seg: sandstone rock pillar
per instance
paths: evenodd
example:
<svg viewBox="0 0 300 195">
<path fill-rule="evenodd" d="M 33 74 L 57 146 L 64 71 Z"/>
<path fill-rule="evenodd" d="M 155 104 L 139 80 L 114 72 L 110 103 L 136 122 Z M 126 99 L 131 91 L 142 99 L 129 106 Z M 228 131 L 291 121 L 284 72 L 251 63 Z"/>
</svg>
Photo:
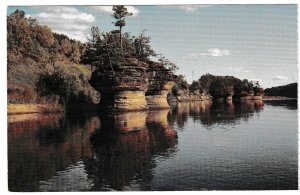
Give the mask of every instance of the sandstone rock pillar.
<svg viewBox="0 0 300 195">
<path fill-rule="evenodd" d="M 173 76 L 172 72 L 164 67 L 159 63 L 153 62 L 149 62 L 149 66 L 147 71 L 149 84 L 146 93 L 146 98 L 147 104 L 149 109 L 165 109 L 170 108 L 170 107 L 167 101 L 167 95 L 174 85 Z"/>
<path fill-rule="evenodd" d="M 90 81 L 91 86 L 101 93 L 101 98 L 99 106 L 101 110 L 118 111 L 134 111 L 145 110 L 147 109 L 147 105 L 145 97 L 145 92 L 147 88 L 148 83 L 147 76 L 147 64 L 139 61 L 135 59 L 127 59 L 121 66 L 113 68 L 115 70 L 105 70 L 107 69 L 96 71 L 94 72 Z"/>
</svg>

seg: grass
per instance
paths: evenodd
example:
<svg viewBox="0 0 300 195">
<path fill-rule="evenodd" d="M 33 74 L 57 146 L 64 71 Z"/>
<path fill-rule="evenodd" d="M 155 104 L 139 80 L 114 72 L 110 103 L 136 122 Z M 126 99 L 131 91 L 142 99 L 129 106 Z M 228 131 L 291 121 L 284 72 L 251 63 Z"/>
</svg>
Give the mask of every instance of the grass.
<svg viewBox="0 0 300 195">
<path fill-rule="evenodd" d="M 8 104 L 7 110 L 8 114 L 9 115 L 14 114 L 18 114 L 35 113 L 41 113 L 58 112 L 63 112 L 64 110 L 64 108 L 63 107 L 59 105 L 47 104 Z"/>
</svg>

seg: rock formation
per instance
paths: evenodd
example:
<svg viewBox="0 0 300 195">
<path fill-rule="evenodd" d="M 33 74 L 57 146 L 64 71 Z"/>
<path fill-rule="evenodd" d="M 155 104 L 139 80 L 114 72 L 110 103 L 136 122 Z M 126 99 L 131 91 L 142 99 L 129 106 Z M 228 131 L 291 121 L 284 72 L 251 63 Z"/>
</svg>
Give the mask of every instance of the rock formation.
<svg viewBox="0 0 300 195">
<path fill-rule="evenodd" d="M 187 89 L 185 90 L 178 90 L 173 96 L 175 97 L 171 97 L 170 95 L 169 99 L 172 101 L 184 102 L 195 101 L 210 101 L 212 97 L 208 94 L 209 93 L 203 92 L 201 94 L 200 90 L 197 90 L 191 91 Z"/>
<path fill-rule="evenodd" d="M 223 88 L 218 89 L 218 88 L 214 90 L 210 90 L 210 94 L 212 95 L 213 99 L 218 100 L 222 100 L 231 101 L 234 94 L 234 86 L 230 85 L 229 84 L 226 88 L 222 89 Z"/>
<path fill-rule="evenodd" d="M 141 62 L 136 59 L 131 58 L 127 58 L 123 64 L 110 70 L 105 69 L 100 71 L 93 72 L 92 77 L 90 81 L 91 86 L 95 88 L 101 95 L 100 108 L 104 110 L 117 111 L 124 111 L 145 110 L 147 109 L 147 105 L 145 97 L 145 92 L 147 88 L 148 83 L 147 74 L 146 69 L 147 71 L 148 64 Z"/>
<path fill-rule="evenodd" d="M 165 68 L 162 64 L 155 62 L 151 62 L 150 60 L 149 65 L 147 70 L 148 80 L 148 87 L 146 93 L 146 98 L 147 104 L 149 109 L 161 109 L 170 108 L 170 107 L 167 101 L 167 96 L 169 92 L 172 88 L 174 84 L 174 81 L 173 74 L 170 70 Z"/>
</svg>

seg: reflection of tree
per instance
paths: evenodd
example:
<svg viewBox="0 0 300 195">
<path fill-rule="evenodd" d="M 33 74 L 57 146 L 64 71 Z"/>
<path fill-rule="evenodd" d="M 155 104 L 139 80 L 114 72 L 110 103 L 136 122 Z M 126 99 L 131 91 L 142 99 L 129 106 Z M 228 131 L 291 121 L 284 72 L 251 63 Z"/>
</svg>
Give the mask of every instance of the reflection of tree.
<svg viewBox="0 0 300 195">
<path fill-rule="evenodd" d="M 245 120 L 245 122 L 249 118 L 253 116 L 254 112 L 260 112 L 260 111 L 263 106 L 263 102 L 261 101 L 254 101 L 250 100 L 250 101 L 245 100 L 247 101 L 233 103 L 231 102 L 227 102 L 223 103 L 219 102 L 213 102 L 212 106 L 210 108 L 210 112 L 208 113 L 204 113 L 198 117 L 192 116 L 195 120 L 196 121 L 201 121 L 201 123 L 205 126 L 209 127 L 215 125 L 234 125 L 238 124 L 241 120 Z"/>
<path fill-rule="evenodd" d="M 246 120 L 253 116 L 254 112 L 260 112 L 264 105 L 263 101 L 259 100 L 246 100 L 242 101 L 233 103 L 231 101 L 223 102 L 213 101 L 215 102 L 208 101 L 204 101 L 200 102 L 196 101 L 195 102 L 179 103 L 177 105 L 172 111 L 171 115 L 169 118 L 170 123 L 174 124 L 175 121 L 179 127 L 183 128 L 188 119 L 188 116 L 192 118 L 194 122 L 201 122 L 204 126 L 209 127 L 215 125 L 226 125 L 230 124 L 233 125 L 237 124 L 241 120 Z"/>
<path fill-rule="evenodd" d="M 134 190 L 136 187 L 140 190 L 146 190 L 150 188 L 144 184 L 151 182 L 152 176 L 152 170 L 156 165 L 153 157 L 158 155 L 167 156 L 173 152 L 172 148 L 174 148 L 177 142 L 177 133 L 168 125 L 167 118 L 168 110 L 164 111 L 158 111 L 146 113 L 138 113 L 144 119 L 135 120 L 135 125 L 131 125 L 129 120 L 134 113 L 126 113 L 115 115 L 106 115 L 100 116 L 101 124 L 101 128 L 97 129 L 91 137 L 91 141 L 93 145 L 94 153 L 94 158 L 86 159 L 85 163 L 89 179 L 94 183 L 92 190 L 104 190 L 107 188 L 117 190 L 123 190 L 127 188 Z M 134 130 L 128 129 L 128 125 L 132 128 L 139 127 L 139 130 Z M 124 120 L 121 124 L 119 120 L 120 117 Z"/>
<path fill-rule="evenodd" d="M 76 116 L 66 118 L 61 115 L 50 114 L 52 115 L 40 115 L 32 120 L 28 119 L 20 121 L 12 122 L 8 124 L 8 179 L 9 189 L 12 191 L 39 191 L 39 181 L 44 181 L 50 179 L 58 171 L 63 170 L 67 167 L 75 163 L 82 158 L 91 156 L 91 151 L 89 145 L 89 138 L 94 129 L 99 127 L 99 118 L 90 116 L 84 117 L 80 116 L 76 117 Z"/>
<path fill-rule="evenodd" d="M 269 100 L 271 101 L 265 100 L 266 105 L 278 106 L 293 110 L 296 109 L 297 109 L 298 105 L 297 104 L 297 99 L 293 99 L 289 100 Z"/>
</svg>

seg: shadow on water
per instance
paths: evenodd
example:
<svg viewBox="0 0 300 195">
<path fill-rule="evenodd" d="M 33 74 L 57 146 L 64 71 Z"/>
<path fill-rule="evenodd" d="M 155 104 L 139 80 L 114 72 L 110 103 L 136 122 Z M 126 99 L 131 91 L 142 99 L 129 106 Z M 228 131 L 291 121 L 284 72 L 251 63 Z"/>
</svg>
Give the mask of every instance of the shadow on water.
<svg viewBox="0 0 300 195">
<path fill-rule="evenodd" d="M 83 113 L 76 115 L 51 114 L 47 115 L 33 114 L 8 116 L 8 183 L 10 191 L 82 191 L 129 190 L 156 190 L 152 185 L 157 167 L 168 159 L 177 155 L 180 150 L 179 148 L 177 133 L 174 129 L 194 128 L 186 125 L 193 124 L 202 125 L 206 130 L 216 126 L 238 125 L 241 121 L 246 121 L 261 113 L 265 105 L 278 106 L 290 109 L 297 109 L 297 102 L 283 102 L 275 101 L 263 103 L 262 101 L 245 101 L 232 103 L 204 102 L 179 103 L 168 110 L 141 112 L 133 112 L 113 114 Z M 190 136 L 189 140 L 194 140 Z"/>
<path fill-rule="evenodd" d="M 266 105 L 277 106 L 282 107 L 293 110 L 297 110 L 298 109 L 297 100 L 298 99 L 292 99 L 290 100 L 266 100 L 264 101 Z"/>
<path fill-rule="evenodd" d="M 214 102 L 210 101 L 194 102 L 186 102 L 178 103 L 177 105 L 173 106 L 171 114 L 169 118 L 170 123 L 172 124 L 176 123 L 180 129 L 183 129 L 185 125 L 188 121 L 189 116 L 194 122 L 198 122 L 202 124 L 208 129 L 213 126 L 218 125 L 234 125 L 239 124 L 240 121 L 243 120 L 245 121 L 262 111 L 264 106 L 264 102 L 260 100 L 256 100 L 254 101 L 250 100 L 246 101 L 230 102 Z"/>
<path fill-rule="evenodd" d="M 157 157 L 167 157 L 175 151 L 175 147 L 177 143 L 177 134 L 167 122 L 167 117 L 169 110 L 151 112 L 135 112 L 112 115 L 100 115 L 101 124 L 101 128 L 97 129 L 90 139 L 93 146 L 94 158 L 85 161 L 87 172 L 94 185 L 91 190 L 150 190 L 150 186 L 146 186 L 153 179 L 152 171 L 156 164 Z"/>
<path fill-rule="evenodd" d="M 40 191 L 40 181 L 44 181 L 50 179 L 58 171 L 65 170 L 68 166 L 77 162 L 82 158 L 90 158 L 92 154 L 91 148 L 89 142 L 90 134 L 100 125 L 98 117 L 91 116 L 84 118 L 81 116 L 66 117 L 60 114 L 41 115 L 39 114 L 31 114 L 26 116 L 22 115 L 13 116 L 9 117 L 8 124 L 8 183 L 10 191 Z"/>
<path fill-rule="evenodd" d="M 94 190 L 124 190 L 129 189 L 133 190 L 138 189 L 142 190 L 149 189 L 145 184 L 153 178 L 151 170 L 156 166 L 156 160 L 162 160 L 170 155 L 176 150 L 177 138 L 177 134 L 168 123 L 167 118 L 169 110 L 151 112 L 133 112 L 118 114 L 86 115 L 74 116 L 52 115 L 42 115 L 14 116 L 9 119 L 8 135 L 9 191 L 65 191 Z M 74 174 L 81 174 L 77 176 L 82 180 L 75 179 Z"/>
</svg>

